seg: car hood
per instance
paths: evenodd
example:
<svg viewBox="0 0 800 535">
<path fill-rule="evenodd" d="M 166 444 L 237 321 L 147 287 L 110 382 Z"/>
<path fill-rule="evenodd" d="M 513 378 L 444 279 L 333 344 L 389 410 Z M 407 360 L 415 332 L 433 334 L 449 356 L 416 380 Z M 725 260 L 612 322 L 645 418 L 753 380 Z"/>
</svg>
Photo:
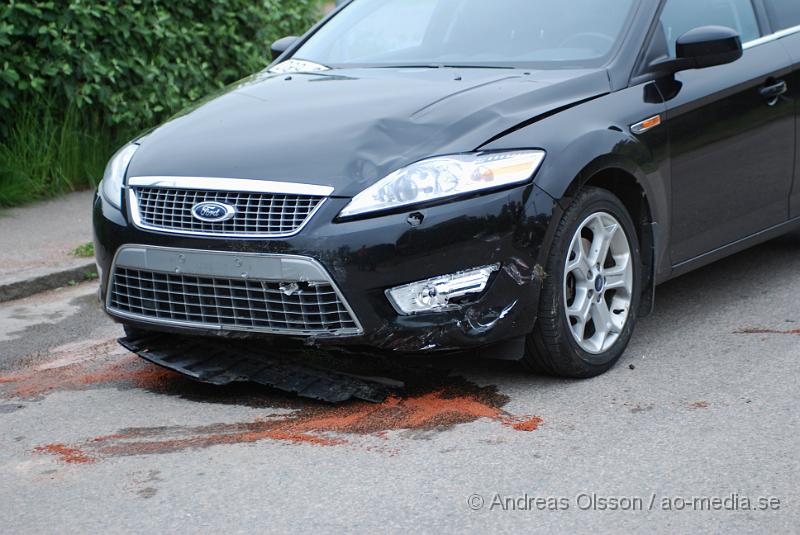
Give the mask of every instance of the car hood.
<svg viewBox="0 0 800 535">
<path fill-rule="evenodd" d="M 531 71 L 502 69 L 405 68 L 401 69 L 340 69 L 317 73 L 283 75 L 260 73 L 240 82 L 162 125 L 145 137 L 129 168 L 128 176 L 184 176 L 238 178 L 307 183 L 333 186 L 335 196 L 352 196 L 394 170 L 429 156 L 470 151 L 543 115 L 610 91 L 605 70 L 561 70 Z"/>
</svg>

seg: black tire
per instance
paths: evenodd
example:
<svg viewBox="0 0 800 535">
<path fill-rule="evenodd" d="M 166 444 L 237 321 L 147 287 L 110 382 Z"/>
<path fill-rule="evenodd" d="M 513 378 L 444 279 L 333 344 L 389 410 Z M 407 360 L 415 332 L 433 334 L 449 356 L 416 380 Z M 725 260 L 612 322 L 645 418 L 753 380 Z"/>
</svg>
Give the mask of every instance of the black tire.
<svg viewBox="0 0 800 535">
<path fill-rule="evenodd" d="M 587 187 L 579 192 L 563 215 L 555 234 L 545 269 L 547 274 L 543 282 L 537 319 L 533 332 L 528 336 L 523 364 L 532 371 L 569 378 L 590 378 L 601 374 L 613 367 L 625 351 L 633 333 L 636 321 L 636 315 L 641 297 L 641 257 L 639 240 L 631 217 L 621 201 L 606 189 Z M 573 336 L 565 310 L 566 306 L 563 287 L 568 250 L 571 242 L 582 222 L 596 212 L 606 212 L 618 220 L 622 226 L 630 247 L 633 270 L 633 288 L 627 320 L 615 343 L 605 352 L 598 354 L 589 353 L 583 350 Z"/>
</svg>

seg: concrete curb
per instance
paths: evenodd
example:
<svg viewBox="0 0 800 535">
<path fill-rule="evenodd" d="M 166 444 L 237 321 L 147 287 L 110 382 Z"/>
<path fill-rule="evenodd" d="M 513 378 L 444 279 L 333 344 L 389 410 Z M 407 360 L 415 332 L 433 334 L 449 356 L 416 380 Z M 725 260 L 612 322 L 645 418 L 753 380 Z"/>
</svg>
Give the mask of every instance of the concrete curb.
<svg viewBox="0 0 800 535">
<path fill-rule="evenodd" d="M 87 259 L 85 263 L 64 268 L 52 268 L 38 272 L 26 278 L 6 278 L 0 279 L 0 303 L 23 298 L 45 291 L 65 286 L 71 282 L 83 282 L 92 274 L 97 272 L 97 268 L 93 259 Z"/>
</svg>

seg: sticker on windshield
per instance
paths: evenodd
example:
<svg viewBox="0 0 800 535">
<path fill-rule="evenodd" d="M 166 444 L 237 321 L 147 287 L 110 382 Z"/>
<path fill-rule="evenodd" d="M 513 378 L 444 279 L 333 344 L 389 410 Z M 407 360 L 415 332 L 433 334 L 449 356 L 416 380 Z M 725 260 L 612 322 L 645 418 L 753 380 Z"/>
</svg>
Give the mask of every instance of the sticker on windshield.
<svg viewBox="0 0 800 535">
<path fill-rule="evenodd" d="M 275 74 L 297 73 L 306 72 L 317 72 L 330 70 L 329 67 L 309 61 L 291 59 L 280 63 L 269 69 L 268 72 Z"/>
</svg>

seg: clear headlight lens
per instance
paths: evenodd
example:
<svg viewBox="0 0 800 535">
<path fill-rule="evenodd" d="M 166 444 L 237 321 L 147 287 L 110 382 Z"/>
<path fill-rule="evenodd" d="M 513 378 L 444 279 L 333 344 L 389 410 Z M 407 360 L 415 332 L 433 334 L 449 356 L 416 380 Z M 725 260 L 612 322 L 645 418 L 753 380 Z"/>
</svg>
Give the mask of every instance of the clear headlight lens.
<svg viewBox="0 0 800 535">
<path fill-rule="evenodd" d="M 385 210 L 463 195 L 468 193 L 522 183 L 529 181 L 544 159 L 546 152 L 539 150 L 477 153 L 438 157 L 418 162 L 395 172 L 365 190 L 353 198 L 340 215 L 346 217 Z"/>
<path fill-rule="evenodd" d="M 110 160 L 106 167 L 102 181 L 99 188 L 105 200 L 117 208 L 121 208 L 122 193 L 126 171 L 135 153 L 138 149 L 140 145 L 132 144 L 128 144 L 118 151 Z"/>
</svg>

